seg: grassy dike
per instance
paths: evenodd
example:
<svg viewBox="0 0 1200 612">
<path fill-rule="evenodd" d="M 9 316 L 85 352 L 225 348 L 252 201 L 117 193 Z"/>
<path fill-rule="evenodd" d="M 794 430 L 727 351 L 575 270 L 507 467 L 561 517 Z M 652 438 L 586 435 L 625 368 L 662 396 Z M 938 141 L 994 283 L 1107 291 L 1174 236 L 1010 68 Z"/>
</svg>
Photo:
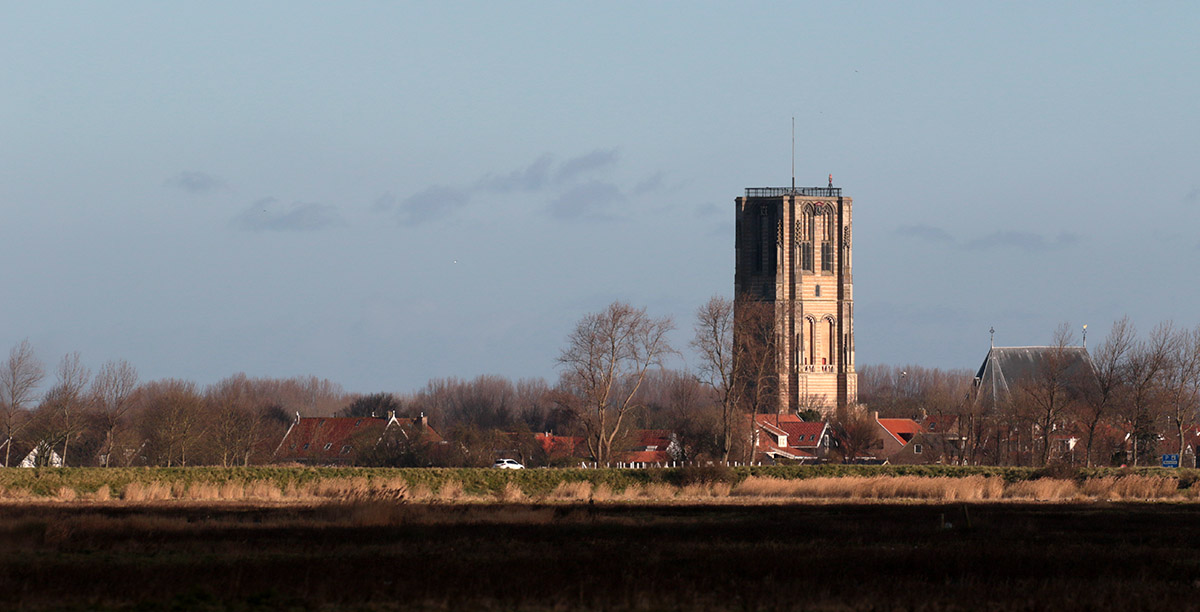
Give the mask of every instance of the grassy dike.
<svg viewBox="0 0 1200 612">
<path fill-rule="evenodd" d="M 436 492 L 452 488 L 467 496 L 503 496 L 507 490 L 532 498 L 545 496 L 580 482 L 616 493 L 639 487 L 644 489 L 721 483 L 735 487 L 749 479 L 797 480 L 835 478 L 998 478 L 1008 484 L 1052 478 L 1084 485 L 1089 481 L 1130 477 L 1175 479 L 1179 489 L 1190 489 L 1200 475 L 1200 470 L 1151 468 L 1036 469 L 1015 467 L 818 465 L 812 466 L 700 467 L 645 469 L 547 469 L 501 470 L 478 468 L 402 468 L 290 467 L 267 466 L 243 468 L 198 467 L 178 468 L 45 468 L 0 470 L 0 498 L 16 499 L 41 498 L 68 500 L 121 498 L 131 491 L 158 490 L 158 499 L 187 497 L 189 491 L 217 491 L 222 487 L 277 489 L 285 498 L 288 492 L 309 491 L 321 498 L 384 490 L 399 490 Z"/>
</svg>

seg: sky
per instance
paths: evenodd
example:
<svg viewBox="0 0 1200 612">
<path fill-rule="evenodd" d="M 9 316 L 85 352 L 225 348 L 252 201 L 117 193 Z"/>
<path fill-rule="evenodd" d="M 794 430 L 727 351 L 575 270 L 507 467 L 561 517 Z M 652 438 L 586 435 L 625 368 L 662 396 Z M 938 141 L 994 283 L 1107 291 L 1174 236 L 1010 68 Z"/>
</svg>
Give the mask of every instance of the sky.
<svg viewBox="0 0 1200 612">
<path fill-rule="evenodd" d="M 124 358 L 147 380 L 178 377 L 206 385 L 241 371 L 252 377 L 319 376 L 355 392 L 412 391 L 439 377 L 557 377 L 555 361 L 576 321 L 619 300 L 674 319 L 678 367 L 696 364 L 688 346 L 696 309 L 713 295 L 732 297 L 734 201 L 747 188 L 791 184 L 794 116 L 796 184 L 824 186 L 828 174 L 853 199 L 857 363 L 975 369 L 983 359 L 993 326 L 997 346 L 1046 345 L 1060 322 L 1089 329 L 1089 347 L 1100 341 L 1113 321 L 1127 314 L 1143 333 L 1163 320 L 1188 328 L 1200 324 L 1200 3 L 1101 2 L 771 3 L 643 2 L 4 2 L 0 14 L 0 350 L 28 338 L 48 368 L 74 350 L 92 367 Z"/>
</svg>

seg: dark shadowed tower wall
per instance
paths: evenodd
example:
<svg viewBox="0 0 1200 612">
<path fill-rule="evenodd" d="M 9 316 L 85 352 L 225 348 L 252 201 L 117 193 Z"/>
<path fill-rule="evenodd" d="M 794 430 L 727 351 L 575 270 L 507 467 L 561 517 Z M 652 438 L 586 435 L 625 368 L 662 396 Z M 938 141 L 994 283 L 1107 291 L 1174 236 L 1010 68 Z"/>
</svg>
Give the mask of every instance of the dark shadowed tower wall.
<svg viewBox="0 0 1200 612">
<path fill-rule="evenodd" d="M 851 240 L 852 230 L 852 198 L 842 196 L 840 188 L 747 188 L 745 197 L 736 198 L 735 295 L 773 303 L 776 321 L 776 367 L 778 371 L 778 411 L 787 412 L 811 406 L 813 400 L 824 401 L 825 409 L 842 409 L 856 401 L 857 384 L 854 366 L 854 341 Z"/>
</svg>

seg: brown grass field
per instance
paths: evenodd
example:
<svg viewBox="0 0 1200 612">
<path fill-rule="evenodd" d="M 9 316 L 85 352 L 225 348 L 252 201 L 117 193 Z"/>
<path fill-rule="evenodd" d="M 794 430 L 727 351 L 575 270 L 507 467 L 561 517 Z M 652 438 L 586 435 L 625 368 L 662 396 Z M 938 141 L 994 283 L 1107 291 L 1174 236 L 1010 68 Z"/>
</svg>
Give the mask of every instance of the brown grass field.
<svg viewBox="0 0 1200 612">
<path fill-rule="evenodd" d="M 997 497 L 945 502 L 948 493 L 911 488 L 908 501 L 885 503 L 863 491 L 882 491 L 892 485 L 860 483 L 858 498 L 828 482 L 820 496 L 810 489 L 763 480 L 757 493 L 732 488 L 670 492 L 623 492 L 612 501 L 595 501 L 606 492 L 564 486 L 550 498 L 523 502 L 520 490 L 503 493 L 510 501 L 450 500 L 439 492 L 418 503 L 394 492 L 346 501 L 249 501 L 228 490 L 226 500 L 188 498 L 125 500 L 10 501 L 0 505 L 0 606 L 24 610 L 855 610 L 1188 610 L 1200 599 L 1200 506 L 1183 500 L 1154 503 L 1091 501 L 1045 502 L 1004 499 L 1005 488 L 984 482 Z"/>
</svg>

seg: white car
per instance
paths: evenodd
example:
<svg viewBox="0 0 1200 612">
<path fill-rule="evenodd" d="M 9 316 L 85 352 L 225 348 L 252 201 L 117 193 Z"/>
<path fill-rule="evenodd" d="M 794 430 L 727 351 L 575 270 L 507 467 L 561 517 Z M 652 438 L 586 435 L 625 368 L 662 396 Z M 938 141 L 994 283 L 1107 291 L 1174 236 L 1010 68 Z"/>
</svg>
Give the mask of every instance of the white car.
<svg viewBox="0 0 1200 612">
<path fill-rule="evenodd" d="M 524 466 L 516 461 L 511 459 L 499 459 L 493 464 L 492 468 L 503 469 L 524 469 Z"/>
</svg>

